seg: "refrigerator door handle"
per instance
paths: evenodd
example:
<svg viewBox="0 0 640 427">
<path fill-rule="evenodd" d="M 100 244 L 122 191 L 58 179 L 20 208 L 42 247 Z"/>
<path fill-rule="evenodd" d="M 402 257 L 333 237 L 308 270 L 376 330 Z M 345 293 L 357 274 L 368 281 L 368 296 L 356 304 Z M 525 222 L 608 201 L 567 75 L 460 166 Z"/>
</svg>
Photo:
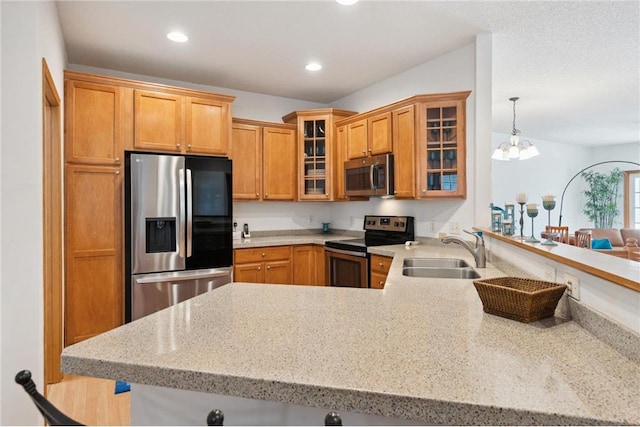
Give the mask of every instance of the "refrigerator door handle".
<svg viewBox="0 0 640 427">
<path fill-rule="evenodd" d="M 186 218 L 187 220 L 187 257 L 191 257 L 192 255 L 193 218 L 192 201 L 192 190 L 193 192 L 192 183 L 192 172 L 190 169 L 186 169 L 187 187 L 187 211 L 188 213 Z"/>
<path fill-rule="evenodd" d="M 155 275 L 148 274 L 143 277 L 136 278 L 135 281 L 138 284 L 160 283 L 167 282 L 177 282 L 198 279 L 202 279 L 220 277 L 231 276 L 231 268 L 219 268 L 217 269 L 213 269 L 188 272 L 182 272 L 178 274 L 172 274 L 162 273 Z"/>
<path fill-rule="evenodd" d="M 184 232 L 185 226 L 185 169 L 179 169 L 179 211 L 180 215 L 178 237 L 179 235 L 179 254 L 181 258 L 185 258 L 185 236 Z"/>
</svg>

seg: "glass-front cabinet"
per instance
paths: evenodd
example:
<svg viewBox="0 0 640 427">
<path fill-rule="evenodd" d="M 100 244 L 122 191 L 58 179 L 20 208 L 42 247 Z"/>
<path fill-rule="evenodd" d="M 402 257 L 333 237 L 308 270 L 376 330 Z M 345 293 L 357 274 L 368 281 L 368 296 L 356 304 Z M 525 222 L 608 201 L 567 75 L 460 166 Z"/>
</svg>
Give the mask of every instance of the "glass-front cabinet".
<svg viewBox="0 0 640 427">
<path fill-rule="evenodd" d="M 419 198 L 440 197 L 466 197 L 466 164 L 465 105 L 468 92 L 460 92 L 453 94 L 448 94 L 450 98 L 431 102 L 423 102 L 419 104 L 419 160 Z"/>
<path fill-rule="evenodd" d="M 337 161 L 335 121 L 357 114 L 355 112 L 332 109 L 319 109 L 293 112 L 283 117 L 284 123 L 297 123 L 298 131 L 298 200 L 325 201 L 334 200 L 335 174 L 342 170 L 342 165 Z"/>
<path fill-rule="evenodd" d="M 303 121 L 304 154 L 302 152 L 302 186 L 300 196 L 325 196 L 327 199 L 330 193 L 327 187 L 327 147 L 326 132 L 327 120 L 323 119 L 311 119 Z"/>
</svg>

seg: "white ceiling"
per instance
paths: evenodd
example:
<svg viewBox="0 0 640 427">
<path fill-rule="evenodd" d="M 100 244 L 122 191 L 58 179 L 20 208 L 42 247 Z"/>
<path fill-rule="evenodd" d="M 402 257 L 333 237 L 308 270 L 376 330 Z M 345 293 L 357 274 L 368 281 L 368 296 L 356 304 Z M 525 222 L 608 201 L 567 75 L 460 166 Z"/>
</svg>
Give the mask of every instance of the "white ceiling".
<svg viewBox="0 0 640 427">
<path fill-rule="evenodd" d="M 516 125 L 524 137 L 591 146 L 640 142 L 640 1 L 385 1 L 363 0 L 351 7 L 340 6 L 333 1 L 237 1 L 57 1 L 58 11 L 70 63 L 329 104 L 363 88 L 473 42 L 477 33 L 493 32 L 493 131 L 509 133 L 512 127 L 512 96 L 519 96 Z M 165 34 L 176 29 L 184 31 L 191 39 L 187 44 L 176 44 L 166 39 Z M 304 64 L 312 60 L 320 61 L 325 68 L 314 74 L 304 70 Z"/>
</svg>

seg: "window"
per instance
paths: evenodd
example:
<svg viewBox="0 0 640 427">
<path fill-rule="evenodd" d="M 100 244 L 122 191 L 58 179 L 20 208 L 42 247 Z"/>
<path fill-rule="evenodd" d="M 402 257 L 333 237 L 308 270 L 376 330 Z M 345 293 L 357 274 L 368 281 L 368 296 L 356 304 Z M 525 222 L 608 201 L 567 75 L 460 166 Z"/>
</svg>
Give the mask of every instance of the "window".
<svg viewBox="0 0 640 427">
<path fill-rule="evenodd" d="M 640 229 L 640 170 L 634 171 L 625 171 L 624 193 L 625 199 L 625 228 L 631 228 Z"/>
</svg>

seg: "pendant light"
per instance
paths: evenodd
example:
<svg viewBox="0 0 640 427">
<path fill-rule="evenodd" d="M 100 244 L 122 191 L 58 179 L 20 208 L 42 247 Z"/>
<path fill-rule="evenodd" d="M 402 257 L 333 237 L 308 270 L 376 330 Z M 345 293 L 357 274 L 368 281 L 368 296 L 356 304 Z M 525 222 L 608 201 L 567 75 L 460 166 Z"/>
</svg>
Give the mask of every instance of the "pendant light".
<svg viewBox="0 0 640 427">
<path fill-rule="evenodd" d="M 492 159 L 506 161 L 513 159 L 525 160 L 536 156 L 540 154 L 536 147 L 529 140 L 520 140 L 520 130 L 517 129 L 515 124 L 516 116 L 515 104 L 519 97 L 513 97 L 508 99 L 513 102 L 513 126 L 509 142 L 502 142 L 495 150 L 492 156 Z"/>
</svg>

